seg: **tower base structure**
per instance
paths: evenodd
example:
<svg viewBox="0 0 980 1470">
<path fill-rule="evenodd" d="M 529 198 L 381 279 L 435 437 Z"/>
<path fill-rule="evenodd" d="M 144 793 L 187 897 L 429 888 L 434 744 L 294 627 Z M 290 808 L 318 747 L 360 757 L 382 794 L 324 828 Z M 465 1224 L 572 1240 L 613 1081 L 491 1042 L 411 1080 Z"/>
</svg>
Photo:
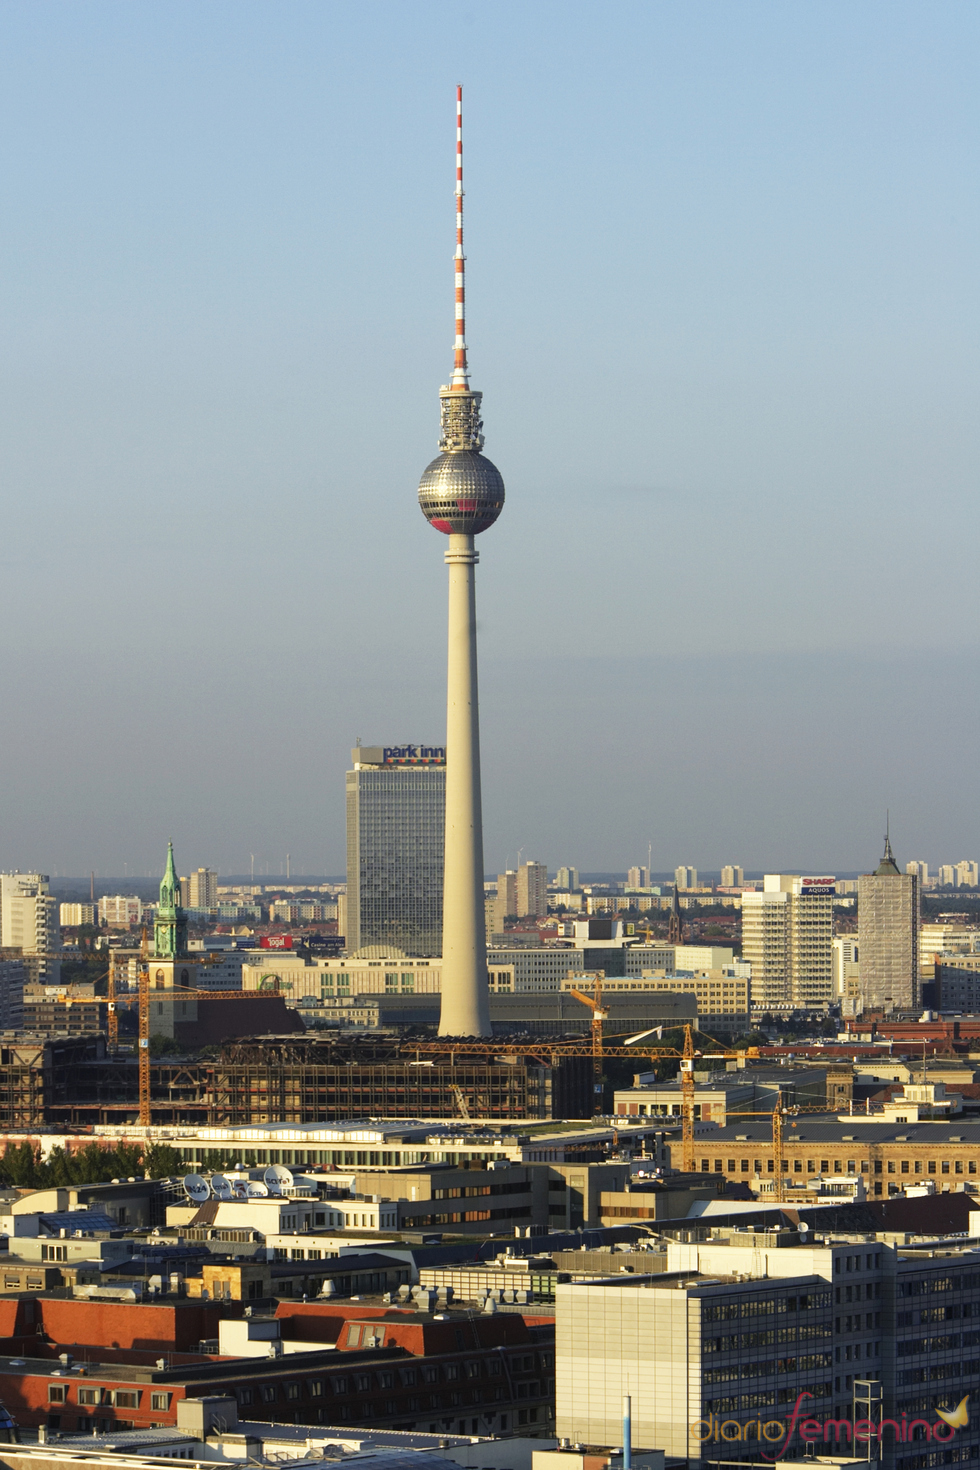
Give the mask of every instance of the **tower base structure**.
<svg viewBox="0 0 980 1470">
<path fill-rule="evenodd" d="M 443 901 L 442 997 L 439 1035 L 485 1037 L 491 1035 L 486 948 L 476 629 L 475 568 L 478 558 L 473 534 L 453 533 L 444 558 L 449 568 L 445 865 Z"/>
</svg>

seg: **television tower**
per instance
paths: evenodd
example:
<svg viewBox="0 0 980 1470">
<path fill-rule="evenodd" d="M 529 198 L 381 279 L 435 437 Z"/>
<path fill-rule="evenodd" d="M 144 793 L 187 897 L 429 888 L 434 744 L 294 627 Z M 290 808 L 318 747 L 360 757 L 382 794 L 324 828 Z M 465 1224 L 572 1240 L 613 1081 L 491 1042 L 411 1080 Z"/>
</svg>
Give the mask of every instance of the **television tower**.
<svg viewBox="0 0 980 1470">
<path fill-rule="evenodd" d="M 419 485 L 419 503 L 430 524 L 450 538 L 445 560 L 449 567 L 445 864 L 440 1035 L 485 1036 L 490 1034 L 486 949 L 475 601 L 475 535 L 494 524 L 502 508 L 505 494 L 502 478 L 495 466 L 482 455 L 481 393 L 470 389 L 465 336 L 465 260 L 463 249 L 462 89 L 457 86 L 455 305 L 455 348 L 451 383 L 440 388 L 441 435 L 439 456 L 428 465 Z"/>
</svg>

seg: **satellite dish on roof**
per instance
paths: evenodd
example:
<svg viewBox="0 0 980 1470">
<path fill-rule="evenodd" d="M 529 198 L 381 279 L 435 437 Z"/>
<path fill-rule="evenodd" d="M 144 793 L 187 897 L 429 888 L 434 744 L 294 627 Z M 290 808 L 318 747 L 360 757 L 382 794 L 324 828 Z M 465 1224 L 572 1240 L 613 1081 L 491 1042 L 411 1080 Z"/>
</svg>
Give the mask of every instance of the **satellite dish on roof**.
<svg viewBox="0 0 980 1470">
<path fill-rule="evenodd" d="M 280 1194 L 293 1185 L 293 1173 L 283 1165 L 273 1164 L 266 1169 L 263 1177 L 270 1193 Z"/>
<path fill-rule="evenodd" d="M 183 1178 L 183 1187 L 188 1198 L 196 1204 L 202 1204 L 210 1198 L 211 1190 L 207 1181 L 200 1174 L 189 1174 Z"/>
<path fill-rule="evenodd" d="M 214 1197 L 220 1201 L 232 1199 L 234 1194 L 233 1187 L 230 1181 L 223 1174 L 214 1174 L 211 1179 L 211 1190 Z"/>
<path fill-rule="evenodd" d="M 267 1197 L 270 1191 L 264 1182 L 250 1180 L 245 1187 L 245 1194 L 246 1198 L 253 1198 Z"/>
</svg>

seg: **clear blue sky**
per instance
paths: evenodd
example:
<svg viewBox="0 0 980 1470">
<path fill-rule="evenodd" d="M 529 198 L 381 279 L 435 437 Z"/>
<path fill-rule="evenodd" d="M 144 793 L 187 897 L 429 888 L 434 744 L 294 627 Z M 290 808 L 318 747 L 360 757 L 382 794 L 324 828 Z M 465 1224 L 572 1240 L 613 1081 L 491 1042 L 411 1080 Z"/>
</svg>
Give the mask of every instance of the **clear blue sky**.
<svg viewBox="0 0 980 1470">
<path fill-rule="evenodd" d="M 436 449 L 439 387 L 450 371 L 454 83 L 465 83 L 470 345 L 474 385 L 483 390 L 488 450 L 508 484 L 504 516 L 481 540 L 479 580 L 488 869 L 523 856 L 595 869 L 680 862 L 849 871 L 876 859 L 887 805 L 899 859 L 977 856 L 978 104 L 980 13 L 975 4 L 556 4 L 102 3 L 0 3 L 0 617 L 0 864 L 68 872 L 158 870 L 170 835 L 181 865 L 264 870 L 341 871 L 344 773 L 352 741 L 438 740 L 444 731 L 445 547 L 416 509 L 417 477 Z"/>
</svg>

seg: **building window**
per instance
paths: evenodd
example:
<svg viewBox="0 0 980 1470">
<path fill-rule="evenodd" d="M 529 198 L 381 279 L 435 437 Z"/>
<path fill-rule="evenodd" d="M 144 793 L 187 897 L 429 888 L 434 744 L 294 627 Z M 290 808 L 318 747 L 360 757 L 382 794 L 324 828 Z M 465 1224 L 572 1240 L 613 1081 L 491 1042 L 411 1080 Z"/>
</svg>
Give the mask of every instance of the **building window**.
<svg viewBox="0 0 980 1470">
<path fill-rule="evenodd" d="M 49 1385 L 48 1392 L 48 1399 L 49 1403 L 57 1403 L 61 1404 L 66 1402 L 66 1387 L 63 1385 Z"/>
<path fill-rule="evenodd" d="M 154 1411 L 164 1411 L 168 1410 L 170 1406 L 171 1394 L 168 1392 L 153 1392 L 151 1395 L 151 1409 Z M 249 1395 L 249 1403 L 251 1400 L 251 1391 L 248 1389 Z"/>
<path fill-rule="evenodd" d="M 290 1382 L 286 1384 L 286 1398 L 289 1400 L 296 1400 L 300 1398 L 299 1382 Z"/>
</svg>

